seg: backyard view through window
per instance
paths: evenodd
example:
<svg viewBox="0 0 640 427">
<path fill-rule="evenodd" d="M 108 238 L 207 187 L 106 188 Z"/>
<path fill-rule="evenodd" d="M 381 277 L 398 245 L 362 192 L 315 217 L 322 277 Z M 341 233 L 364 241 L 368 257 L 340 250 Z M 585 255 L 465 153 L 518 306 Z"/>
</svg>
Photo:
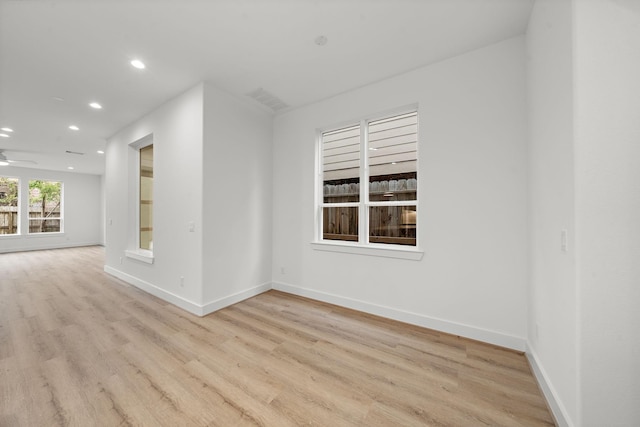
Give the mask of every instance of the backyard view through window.
<svg viewBox="0 0 640 427">
<path fill-rule="evenodd" d="M 19 180 L 16 178 L 0 177 L 0 235 L 9 235 L 18 233 L 18 227 L 19 215 L 18 211 L 19 207 L 18 191 L 19 187 Z"/>
<path fill-rule="evenodd" d="M 373 120 L 363 120 L 357 124 L 327 131 L 321 134 L 320 149 L 322 168 L 322 200 L 320 204 L 322 239 L 357 242 L 361 244 L 371 243 L 416 246 L 417 208 L 417 149 L 418 133 L 417 112 L 413 111 Z"/>
<path fill-rule="evenodd" d="M 63 187 L 62 182 L 39 180 L 29 180 L 29 233 L 41 233 L 62 232 L 62 191 Z"/>
</svg>

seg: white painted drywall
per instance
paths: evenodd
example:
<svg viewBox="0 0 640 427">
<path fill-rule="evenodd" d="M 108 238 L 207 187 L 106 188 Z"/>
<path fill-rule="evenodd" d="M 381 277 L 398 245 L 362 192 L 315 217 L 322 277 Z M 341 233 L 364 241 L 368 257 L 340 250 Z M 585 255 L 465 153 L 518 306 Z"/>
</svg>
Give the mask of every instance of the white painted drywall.
<svg viewBox="0 0 640 427">
<path fill-rule="evenodd" d="M 269 289 L 271 285 L 271 183 L 272 115 L 265 112 L 211 85 L 206 83 L 204 103 L 205 130 L 204 135 L 204 186 L 203 203 L 205 220 L 203 226 L 204 243 L 203 250 L 204 268 L 203 298 L 206 313 L 252 295 Z"/>
<path fill-rule="evenodd" d="M 204 220 L 202 225 L 204 270 L 203 297 L 206 313 L 270 288 L 271 277 L 272 175 L 271 163 L 272 149 L 272 116 L 265 112 L 207 83 L 204 87 L 204 143 L 203 198 Z"/>
<path fill-rule="evenodd" d="M 582 408 L 578 426 L 640 426 L 640 290 L 640 3 L 634 0 L 590 0 L 575 2 L 576 125 L 576 189 L 577 273 L 579 288 L 580 355 L 578 360 Z"/>
<path fill-rule="evenodd" d="M 527 33 L 527 77 L 529 104 L 530 233 L 531 253 L 528 332 L 529 351 L 546 377 L 544 381 L 553 395 L 551 399 L 557 404 L 559 422 L 576 423 L 578 408 L 577 371 L 577 314 L 575 260 L 573 125 L 573 59 L 572 0 L 538 0 L 533 7 Z M 567 252 L 561 251 L 561 232 L 564 228 L 569 236 Z"/>
<path fill-rule="evenodd" d="M 196 230 L 201 230 L 203 218 L 202 197 L 203 193 L 202 170 L 203 106 L 204 86 L 200 84 L 162 106 L 119 132 L 108 140 L 106 158 L 106 259 L 105 270 L 141 287 L 148 291 L 188 309 L 196 310 L 202 304 L 202 233 L 189 232 L 189 223 L 193 222 Z M 136 151 L 128 145 L 148 135 L 153 135 L 154 151 L 154 249 L 154 264 L 147 264 L 125 256 L 125 250 L 135 250 L 135 198 L 130 195 L 135 193 L 137 178 L 129 166 Z M 184 286 L 180 282 L 180 277 L 184 277 Z"/>
<path fill-rule="evenodd" d="M 429 66 L 277 116 L 274 125 L 273 186 L 273 278 L 275 287 L 447 330 L 512 347 L 524 349 L 527 305 L 527 147 L 525 63 L 524 37 L 518 37 Z M 413 103 L 419 103 L 419 245 L 425 251 L 422 261 L 414 261 L 312 250 L 314 235 L 314 170 L 316 129 L 338 124 Z"/>
<path fill-rule="evenodd" d="M 21 220 L 23 235 L 0 236 L 0 253 L 5 252 L 59 248 L 101 244 L 102 240 L 101 177 L 96 175 L 63 172 L 6 166 L 0 168 L 0 175 L 19 178 L 21 187 Z M 64 200 L 64 233 L 27 234 L 28 222 L 27 218 L 28 200 L 28 181 L 35 179 L 50 180 L 63 182 Z"/>
</svg>

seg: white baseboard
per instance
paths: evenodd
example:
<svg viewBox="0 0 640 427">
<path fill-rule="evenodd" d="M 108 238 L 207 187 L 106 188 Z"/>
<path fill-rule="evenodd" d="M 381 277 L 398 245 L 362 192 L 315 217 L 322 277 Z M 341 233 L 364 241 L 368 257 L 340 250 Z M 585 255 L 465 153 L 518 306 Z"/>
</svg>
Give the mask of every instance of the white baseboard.
<svg viewBox="0 0 640 427">
<path fill-rule="evenodd" d="M 539 360 L 538 356 L 527 342 L 526 356 L 541 389 L 549 405 L 551 411 L 555 419 L 556 423 L 559 427 L 572 427 L 575 425 L 571 420 L 567 413 L 566 409 L 559 398 L 555 390 Z"/>
<path fill-rule="evenodd" d="M 526 351 L 526 341 L 522 338 L 472 326 L 449 321 L 375 304 L 336 295 L 299 287 L 284 283 L 272 282 L 272 289 L 329 303 L 399 321 L 484 342 L 519 351 Z"/>
<path fill-rule="evenodd" d="M 114 276 L 144 291 L 161 299 L 177 306 L 197 316 L 203 316 L 203 307 L 193 302 L 162 289 L 150 283 L 128 274 L 109 266 L 105 265 L 104 270 L 105 272 Z"/>
<path fill-rule="evenodd" d="M 18 247 L 0 248 L 0 253 L 9 253 L 18 252 L 35 251 L 42 250 L 61 249 L 79 247 L 94 246 L 98 246 L 102 244 L 95 242 L 85 243 L 75 243 L 71 244 L 67 243 L 43 244 L 38 244 Z M 33 238 L 28 239 L 31 241 L 36 240 Z"/>
<path fill-rule="evenodd" d="M 212 301 L 202 306 L 203 315 L 206 315 L 244 300 L 265 292 L 272 288 L 271 283 L 267 282 L 247 290 Z"/>
<path fill-rule="evenodd" d="M 268 282 L 240 292 L 201 305 L 162 289 L 150 283 L 111 267 L 104 265 L 104 271 L 140 289 L 161 299 L 177 306 L 197 316 L 204 316 L 221 309 L 237 303 L 267 291 L 271 289 L 271 283 Z"/>
<path fill-rule="evenodd" d="M 264 283 L 249 289 L 201 305 L 164 290 L 152 284 L 111 267 L 105 266 L 104 271 L 153 295 L 199 316 L 203 316 L 224 308 L 272 289 L 329 303 L 399 321 L 500 346 L 519 351 L 527 350 L 526 341 L 522 338 L 472 326 L 449 321 L 375 304 L 278 282 Z"/>
<path fill-rule="evenodd" d="M 237 303 L 272 289 L 372 314 L 391 319 L 500 346 L 519 351 L 524 351 L 538 382 L 549 405 L 558 426 L 565 427 L 570 427 L 574 426 L 541 365 L 535 352 L 523 338 L 419 314 L 336 295 L 299 287 L 279 282 L 265 283 L 243 291 L 200 305 L 164 290 L 147 282 L 108 266 L 104 266 L 104 271 L 140 289 L 179 307 L 197 316 L 203 316 Z"/>
</svg>

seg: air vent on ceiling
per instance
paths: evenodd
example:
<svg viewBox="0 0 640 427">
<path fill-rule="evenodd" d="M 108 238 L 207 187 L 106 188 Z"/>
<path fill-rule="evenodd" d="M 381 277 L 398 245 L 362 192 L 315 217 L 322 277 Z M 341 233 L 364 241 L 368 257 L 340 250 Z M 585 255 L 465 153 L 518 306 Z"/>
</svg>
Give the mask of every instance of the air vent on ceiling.
<svg viewBox="0 0 640 427">
<path fill-rule="evenodd" d="M 270 109 L 275 112 L 282 110 L 289 106 L 277 97 L 272 94 L 261 88 L 259 88 L 251 92 L 247 93 L 247 95 Z"/>
<path fill-rule="evenodd" d="M 66 149 L 66 153 L 71 154 L 80 155 L 84 155 L 85 153 L 78 152 L 67 150 Z"/>
</svg>

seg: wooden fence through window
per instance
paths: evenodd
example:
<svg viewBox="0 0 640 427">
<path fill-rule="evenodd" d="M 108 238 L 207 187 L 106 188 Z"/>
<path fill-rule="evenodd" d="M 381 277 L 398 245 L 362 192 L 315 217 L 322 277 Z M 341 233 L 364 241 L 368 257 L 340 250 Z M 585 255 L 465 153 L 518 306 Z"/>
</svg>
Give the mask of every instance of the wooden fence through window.
<svg viewBox="0 0 640 427">
<path fill-rule="evenodd" d="M 47 213 L 46 219 L 41 219 L 43 218 L 41 210 L 33 211 L 29 211 L 29 234 L 45 232 L 60 232 L 60 212 Z M 18 216 L 17 207 L 0 207 L 0 235 L 15 234 L 17 233 L 18 221 Z"/>
</svg>

